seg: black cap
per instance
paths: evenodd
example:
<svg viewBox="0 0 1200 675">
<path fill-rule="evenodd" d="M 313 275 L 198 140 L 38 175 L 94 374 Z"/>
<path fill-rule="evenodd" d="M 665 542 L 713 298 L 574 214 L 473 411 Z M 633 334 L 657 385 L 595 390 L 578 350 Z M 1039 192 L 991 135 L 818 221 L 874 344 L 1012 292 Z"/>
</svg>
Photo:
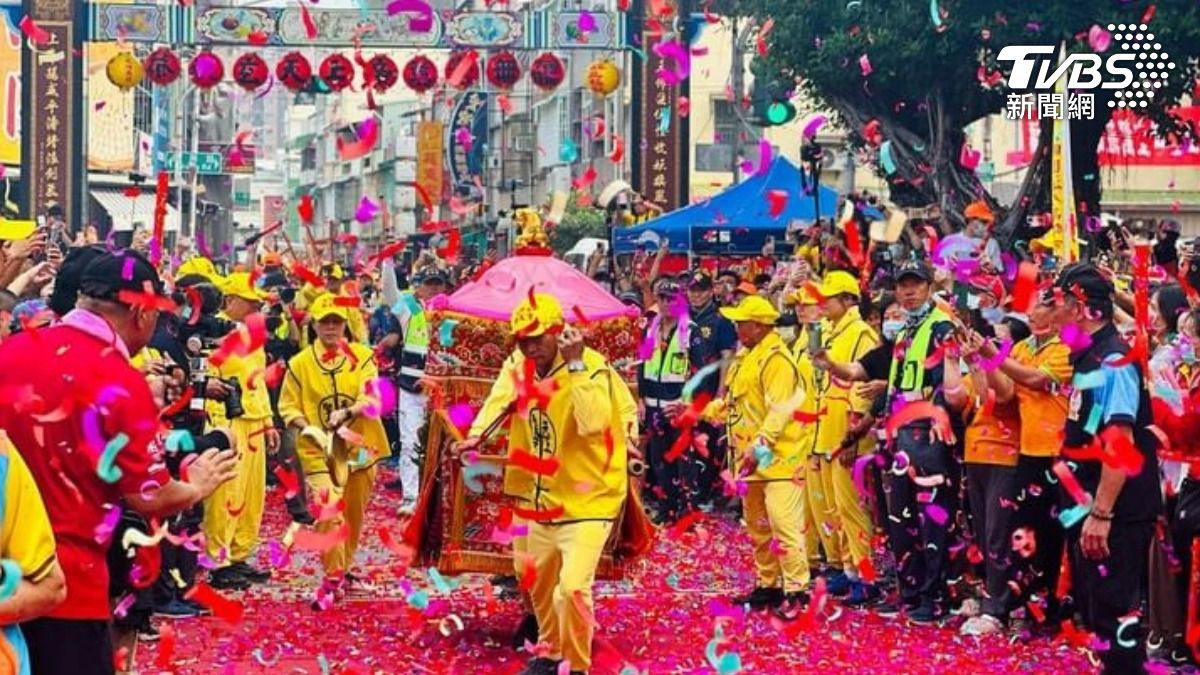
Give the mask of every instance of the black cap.
<svg viewBox="0 0 1200 675">
<path fill-rule="evenodd" d="M 164 297 L 163 285 L 154 266 L 140 253 L 128 249 L 118 254 L 106 253 L 90 262 L 83 272 L 80 282 L 79 293 L 92 298 L 104 300 L 116 301 L 121 291 L 130 291 L 138 293 L 149 292 Z"/>
<path fill-rule="evenodd" d="M 1066 293 L 1083 301 L 1086 306 L 1095 310 L 1100 310 L 1103 317 L 1107 318 L 1112 316 L 1114 285 L 1093 265 L 1086 263 L 1076 263 L 1062 269 L 1056 281 L 1055 285 Z"/>
<path fill-rule="evenodd" d="M 430 268 L 418 274 L 417 281 L 422 284 L 429 283 L 438 283 L 445 285 L 449 283 L 447 275 L 439 269 L 435 268 Z"/>
<path fill-rule="evenodd" d="M 80 288 L 81 278 L 85 269 L 94 260 L 109 253 L 103 244 L 96 244 L 82 247 L 72 248 L 65 257 L 55 278 L 54 289 L 49 300 L 48 305 L 57 316 L 62 316 L 74 309 Z"/>
<path fill-rule="evenodd" d="M 932 281 L 932 275 L 930 269 L 922 261 L 909 260 L 900 265 L 895 274 L 895 280 L 898 282 L 907 277 L 914 277 L 926 282 Z"/>
<path fill-rule="evenodd" d="M 689 289 L 704 290 L 711 290 L 713 287 L 713 279 L 707 272 L 701 271 L 697 271 L 690 276 L 688 284 Z"/>
</svg>

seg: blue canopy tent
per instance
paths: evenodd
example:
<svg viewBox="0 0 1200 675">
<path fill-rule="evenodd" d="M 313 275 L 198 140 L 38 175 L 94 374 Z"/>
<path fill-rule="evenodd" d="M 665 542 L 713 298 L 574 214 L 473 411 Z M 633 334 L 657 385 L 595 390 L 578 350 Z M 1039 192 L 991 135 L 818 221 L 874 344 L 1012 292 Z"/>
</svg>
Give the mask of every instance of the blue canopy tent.
<svg viewBox="0 0 1200 675">
<path fill-rule="evenodd" d="M 654 251 L 664 239 L 672 252 L 714 255 L 754 255 L 760 252 L 768 236 L 774 236 L 777 241 L 782 240 L 793 222 L 801 226 L 811 224 L 815 219 L 814 195 L 804 193 L 801 181 L 801 170 L 784 157 L 777 157 L 768 170 L 730 187 L 708 200 L 682 208 L 635 227 L 614 229 L 612 243 L 613 251 L 618 254 L 635 252 L 641 245 Z M 836 213 L 838 194 L 833 189 L 820 185 L 820 208 L 822 218 L 833 218 Z M 771 217 L 769 193 L 778 191 L 787 195 L 786 205 L 777 217 Z"/>
</svg>

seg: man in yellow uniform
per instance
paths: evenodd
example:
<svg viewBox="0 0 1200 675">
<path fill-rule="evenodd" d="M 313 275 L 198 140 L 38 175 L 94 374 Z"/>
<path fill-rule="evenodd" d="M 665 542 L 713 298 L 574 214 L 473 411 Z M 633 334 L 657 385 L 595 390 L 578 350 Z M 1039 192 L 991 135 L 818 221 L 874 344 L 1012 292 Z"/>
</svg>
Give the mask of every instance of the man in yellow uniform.
<svg viewBox="0 0 1200 675">
<path fill-rule="evenodd" d="M 527 414 L 514 413 L 509 434 L 510 453 L 524 451 L 541 460 L 557 460 L 557 468 L 542 475 L 512 466 L 506 468 L 505 493 L 523 501 L 517 513 L 528 520 L 529 534 L 524 546 L 535 567 L 536 577 L 531 592 L 541 642 L 549 644 L 549 655 L 533 659 L 524 672 L 528 675 L 555 674 L 564 659 L 571 673 L 586 673 L 591 664 L 591 643 L 594 627 L 592 589 L 597 565 L 627 494 L 628 399 L 620 390 L 624 385 L 601 354 L 584 347 L 581 332 L 565 325 L 560 304 L 553 296 L 538 294 L 525 300 L 514 310 L 511 321 L 519 350 L 508 361 L 478 419 L 485 427 L 515 399 L 528 405 Z M 460 452 L 478 447 L 481 441 L 478 428 L 459 446 Z M 548 389 L 547 380 L 555 382 L 553 394 L 538 396 L 529 380 L 536 380 L 539 392 Z M 523 397 L 513 384 L 513 373 L 518 373 L 527 395 Z"/>
<path fill-rule="evenodd" d="M 807 494 L 819 535 L 831 565 L 840 563 L 841 567 L 831 569 L 827 579 L 827 590 L 833 597 L 843 597 L 854 592 L 853 604 L 860 605 L 880 597 L 878 589 L 861 581 L 858 567 L 870 560 L 872 527 L 851 475 L 851 470 L 860 450 L 869 451 L 869 447 L 861 447 L 865 440 L 850 433 L 853 423 L 870 411 L 871 401 L 853 392 L 851 382 L 839 378 L 826 371 L 817 371 L 816 378 L 823 413 L 816 419 L 814 453 L 808 465 Z M 847 271 L 829 271 L 820 287 L 825 318 L 821 325 L 821 345 L 834 361 L 841 362 L 857 361 L 878 344 L 878 338 L 871 327 L 861 318 L 858 306 L 860 287 L 857 279 Z"/>
<path fill-rule="evenodd" d="M 280 396 L 279 413 L 288 426 L 300 430 L 297 449 L 318 518 L 316 529 L 319 533 L 346 531 L 345 536 L 335 535 L 336 543 L 321 554 L 325 577 L 312 605 L 314 610 L 330 608 L 334 597 L 356 580 L 349 572 L 360 540 L 365 514 L 376 474 L 376 463 L 388 453 L 387 435 L 379 418 L 382 412 L 377 395 L 367 385 L 379 377 L 371 348 L 348 338 L 348 310 L 336 304 L 334 295 L 327 294 L 317 297 L 310 306 L 309 317 L 315 328 L 317 341 L 290 360 Z M 325 434 L 339 434 L 349 445 L 348 477 L 343 485 L 337 485 L 330 474 L 323 450 L 316 441 Z"/>
<path fill-rule="evenodd" d="M 808 349 L 811 326 L 820 323 L 822 316 L 822 311 L 816 285 L 806 283 L 793 293 L 785 302 L 795 302 L 795 311 L 798 327 L 796 339 L 792 346 L 793 356 L 802 372 L 816 375 Z M 821 561 L 821 539 L 818 532 L 821 522 L 815 517 L 810 500 L 806 498 L 802 506 L 802 527 L 810 570 L 820 569 Z M 802 450 L 805 457 L 810 457 L 816 438 L 815 425 L 810 422 L 803 422 L 806 432 Z M 809 407 L 814 417 L 820 409 L 820 396 L 806 397 L 804 405 Z M 827 550 L 825 560 L 831 569 L 841 569 L 841 559 L 832 557 Z M 804 472 L 806 482 L 808 468 L 806 464 Z M 816 391 L 814 379 L 812 390 Z"/>
<path fill-rule="evenodd" d="M 774 326 L 780 314 L 763 296 L 749 296 L 736 306 L 720 309 L 724 316 L 735 323 L 741 347 L 728 371 L 726 397 L 706 409 L 706 417 L 724 417 L 729 441 L 731 467 L 735 475 L 748 483 L 743 502 L 744 516 L 754 548 L 757 585 L 753 592 L 734 598 L 734 603 L 755 608 L 775 608 L 778 617 L 789 621 L 797 616 L 809 599 L 803 589 L 811 580 L 801 527 L 804 500 L 803 481 L 805 430 L 793 415 L 813 395 L 811 372 L 803 373 Z"/>
<path fill-rule="evenodd" d="M 243 589 L 252 583 L 263 583 L 271 577 L 270 572 L 256 568 L 248 562 L 257 545 L 265 503 L 266 453 L 276 451 L 279 445 L 279 433 L 273 423 L 269 393 L 262 374 L 266 367 L 266 350 L 261 346 L 244 356 L 232 355 L 218 366 L 210 365 L 210 376 L 219 378 L 228 384 L 229 396 L 240 396 L 240 406 L 229 407 L 223 402 L 210 401 L 207 409 L 210 427 L 229 427 L 233 434 L 238 455 L 237 477 L 221 486 L 205 501 L 202 529 L 205 534 L 207 553 L 218 566 L 210 575 L 210 584 L 216 589 Z M 224 319 L 239 323 L 260 310 L 266 294 L 251 286 L 248 273 L 236 272 L 229 275 L 220 286 L 225 298 Z M 240 407 L 242 414 L 227 420 L 226 412 Z"/>
<path fill-rule="evenodd" d="M 30 471 L 5 434 L 0 430 L 0 511 L 0 556 L 3 560 L 5 578 L 12 574 L 18 578 L 11 593 L 0 602 L 0 671 L 22 675 L 31 675 L 29 652 L 18 624 L 44 615 L 66 598 L 65 578 L 56 556 L 55 540 L 46 510 Z"/>
</svg>

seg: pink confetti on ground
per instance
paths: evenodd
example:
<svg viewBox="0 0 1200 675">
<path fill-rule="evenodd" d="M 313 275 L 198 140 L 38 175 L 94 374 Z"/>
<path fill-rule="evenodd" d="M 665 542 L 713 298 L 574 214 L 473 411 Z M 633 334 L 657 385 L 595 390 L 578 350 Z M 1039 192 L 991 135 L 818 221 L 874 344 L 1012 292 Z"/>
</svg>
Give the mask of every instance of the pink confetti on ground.
<svg viewBox="0 0 1200 675">
<path fill-rule="evenodd" d="M 636 565 L 631 579 L 596 584 L 593 675 L 615 675 L 628 666 L 648 673 L 711 673 L 704 649 L 713 636 L 713 620 L 722 616 L 726 644 L 719 650 L 738 653 L 745 673 L 1095 673 L 1081 654 L 1043 638 L 1010 642 L 1009 636 L 959 637 L 957 620 L 945 628 L 915 627 L 865 611 L 842 609 L 832 597 L 814 627 L 790 639 L 774 629 L 765 614 L 748 615 L 724 599 L 753 585 L 750 541 L 733 517 L 703 516 L 702 525 L 676 537 L 661 535 L 654 550 Z M 386 468 L 377 479 L 355 571 L 372 589 L 355 590 L 327 611 L 314 613 L 308 606 L 318 585 L 321 567 L 313 551 L 293 551 L 291 564 L 266 585 L 244 592 L 222 591 L 231 600 L 245 601 L 244 619 L 235 626 L 214 617 L 172 621 L 178 640 L 167 669 L 180 673 L 372 672 L 514 674 L 525 668 L 526 656 L 508 647 L 510 634 L 522 616 L 519 601 L 496 593 L 484 575 L 464 575 L 450 595 L 438 594 L 424 569 L 403 574 L 395 556 L 378 537 L 379 528 L 397 529 L 398 494 L 382 489 L 393 473 Z M 263 541 L 278 540 L 287 525 L 281 487 L 269 492 Z M 445 636 L 438 628 L 451 614 L 460 618 L 465 628 Z M 152 667 L 156 649 L 144 646 L 136 653 L 143 672 Z M 407 600 L 416 590 L 428 593 L 428 608 L 416 611 Z M 269 546 L 263 545 L 256 564 L 270 568 Z"/>
</svg>

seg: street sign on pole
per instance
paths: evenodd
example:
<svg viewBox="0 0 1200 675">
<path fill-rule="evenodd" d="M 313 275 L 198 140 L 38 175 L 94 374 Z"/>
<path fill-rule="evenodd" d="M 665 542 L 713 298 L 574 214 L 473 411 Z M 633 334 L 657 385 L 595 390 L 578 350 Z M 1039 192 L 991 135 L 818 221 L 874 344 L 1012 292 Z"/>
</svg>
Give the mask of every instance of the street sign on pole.
<svg viewBox="0 0 1200 675">
<path fill-rule="evenodd" d="M 223 158 L 219 152 L 184 152 L 182 169 L 186 170 L 195 168 L 200 175 L 214 175 L 223 173 Z M 180 153 L 167 153 L 165 160 L 165 169 L 170 172 L 175 171 L 179 162 Z"/>
</svg>

